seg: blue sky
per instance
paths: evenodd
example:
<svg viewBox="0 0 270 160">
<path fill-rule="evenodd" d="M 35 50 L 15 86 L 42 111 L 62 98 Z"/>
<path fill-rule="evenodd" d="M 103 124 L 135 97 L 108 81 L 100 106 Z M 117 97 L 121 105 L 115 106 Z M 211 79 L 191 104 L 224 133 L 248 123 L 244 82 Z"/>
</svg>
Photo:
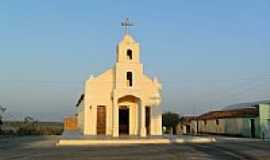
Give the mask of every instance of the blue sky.
<svg viewBox="0 0 270 160">
<path fill-rule="evenodd" d="M 164 111 L 174 111 L 183 114 L 199 113 L 234 103 L 269 99 L 270 91 L 270 30 L 270 4 L 269 0 L 207 1 L 187 1 L 181 0 L 159 1 L 150 0 L 146 1 L 102 0 L 95 1 L 81 0 L 74 1 L 64 0 L 52 1 L 32 0 L 20 1 L 0 1 L 0 103 L 8 108 L 9 118 L 15 117 L 19 119 L 27 115 L 31 115 L 40 120 L 62 120 L 63 116 L 72 114 L 74 110 L 74 105 L 82 90 L 84 81 L 92 74 L 96 75 L 111 67 L 115 61 L 115 48 L 123 33 L 120 23 L 127 15 L 136 25 L 130 31 L 141 45 L 141 60 L 144 65 L 145 73 L 159 77 L 163 84 L 163 102 L 162 106 Z"/>
</svg>

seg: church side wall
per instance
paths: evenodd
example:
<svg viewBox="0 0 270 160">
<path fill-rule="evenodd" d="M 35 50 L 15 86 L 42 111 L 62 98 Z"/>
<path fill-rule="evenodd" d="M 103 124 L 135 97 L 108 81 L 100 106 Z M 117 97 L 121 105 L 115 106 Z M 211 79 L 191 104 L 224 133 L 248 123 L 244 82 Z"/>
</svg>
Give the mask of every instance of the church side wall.
<svg viewBox="0 0 270 160">
<path fill-rule="evenodd" d="M 77 116 L 78 128 L 80 132 L 83 132 L 84 126 L 83 124 L 84 120 L 84 99 L 77 108 Z"/>
<path fill-rule="evenodd" d="M 159 90 L 158 86 L 156 86 L 152 79 L 148 78 L 147 76 L 143 75 L 141 86 L 144 91 L 145 103 L 150 106 L 152 106 L 151 109 L 151 135 L 162 135 L 162 114 L 161 107 L 159 106 L 154 106 L 156 105 L 151 103 L 153 103 L 151 98 L 156 95 L 159 94 Z"/>
<path fill-rule="evenodd" d="M 84 134 L 89 135 L 96 135 L 97 115 L 97 106 L 105 106 L 106 108 L 106 134 L 111 136 L 112 132 L 112 101 L 111 96 L 113 85 L 113 73 L 112 75 L 113 70 L 111 69 L 105 72 L 99 76 L 93 79 L 91 79 L 86 82 L 85 91 L 85 109 Z"/>
<path fill-rule="evenodd" d="M 162 116 L 160 107 L 151 107 L 151 135 L 162 135 Z"/>
</svg>

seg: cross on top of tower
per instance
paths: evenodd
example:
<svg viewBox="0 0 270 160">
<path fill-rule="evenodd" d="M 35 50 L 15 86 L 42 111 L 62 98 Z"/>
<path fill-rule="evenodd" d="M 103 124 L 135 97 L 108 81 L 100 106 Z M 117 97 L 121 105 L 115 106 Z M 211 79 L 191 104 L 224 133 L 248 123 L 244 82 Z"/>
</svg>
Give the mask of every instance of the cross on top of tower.
<svg viewBox="0 0 270 160">
<path fill-rule="evenodd" d="M 124 22 L 121 23 L 121 27 L 122 25 L 125 29 L 125 33 L 128 33 L 128 27 L 133 26 L 134 26 L 134 24 L 130 22 L 128 17 L 127 17 Z"/>
</svg>

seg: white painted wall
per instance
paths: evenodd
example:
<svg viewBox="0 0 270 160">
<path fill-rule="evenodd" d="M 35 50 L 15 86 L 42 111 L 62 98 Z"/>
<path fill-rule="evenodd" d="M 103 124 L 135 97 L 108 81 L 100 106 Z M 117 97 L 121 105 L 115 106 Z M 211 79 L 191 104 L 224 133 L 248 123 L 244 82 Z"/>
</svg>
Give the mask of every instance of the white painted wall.
<svg viewBox="0 0 270 160">
<path fill-rule="evenodd" d="M 219 119 L 219 125 L 216 124 L 216 120 L 215 119 L 211 120 L 206 120 L 207 122 L 207 124 L 202 120 L 199 121 L 199 130 L 200 132 L 209 133 L 226 134 L 235 135 L 241 135 L 246 137 L 250 137 L 251 135 L 251 128 L 250 119 L 255 119 L 255 123 L 256 133 L 257 136 L 259 128 L 259 119 L 257 118 L 228 118 L 224 119 Z"/>
<path fill-rule="evenodd" d="M 84 127 L 84 100 L 83 100 L 76 109 L 77 109 L 76 113 L 77 111 L 77 119 L 78 127 L 79 131 L 83 133 Z"/>
</svg>

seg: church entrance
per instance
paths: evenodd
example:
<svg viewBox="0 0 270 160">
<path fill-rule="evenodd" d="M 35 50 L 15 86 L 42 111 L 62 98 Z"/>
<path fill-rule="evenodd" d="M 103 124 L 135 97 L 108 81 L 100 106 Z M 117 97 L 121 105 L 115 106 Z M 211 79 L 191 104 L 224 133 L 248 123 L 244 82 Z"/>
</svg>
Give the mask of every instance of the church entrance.
<svg viewBox="0 0 270 160">
<path fill-rule="evenodd" d="M 122 134 L 128 135 L 129 133 L 129 108 L 126 106 L 120 106 L 119 109 L 119 134 L 120 134 L 124 135 Z"/>
</svg>

